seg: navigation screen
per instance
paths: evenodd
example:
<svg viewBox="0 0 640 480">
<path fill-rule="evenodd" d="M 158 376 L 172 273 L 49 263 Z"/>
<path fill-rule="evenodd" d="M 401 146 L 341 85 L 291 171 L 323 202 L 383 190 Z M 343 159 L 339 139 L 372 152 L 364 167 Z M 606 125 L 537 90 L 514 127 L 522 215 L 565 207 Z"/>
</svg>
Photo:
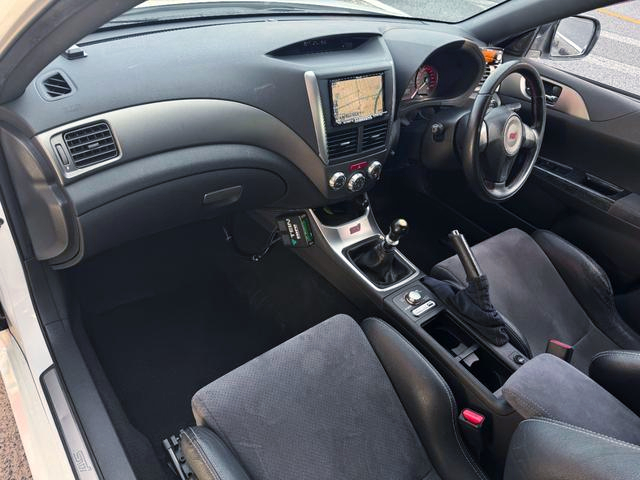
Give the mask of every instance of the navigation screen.
<svg viewBox="0 0 640 480">
<path fill-rule="evenodd" d="M 384 106 L 383 77 L 382 73 L 374 75 L 364 76 L 341 80 L 331 80 L 331 94 L 333 109 L 333 116 L 334 120 L 337 125 L 359 122 L 383 115 L 385 113 Z"/>
</svg>

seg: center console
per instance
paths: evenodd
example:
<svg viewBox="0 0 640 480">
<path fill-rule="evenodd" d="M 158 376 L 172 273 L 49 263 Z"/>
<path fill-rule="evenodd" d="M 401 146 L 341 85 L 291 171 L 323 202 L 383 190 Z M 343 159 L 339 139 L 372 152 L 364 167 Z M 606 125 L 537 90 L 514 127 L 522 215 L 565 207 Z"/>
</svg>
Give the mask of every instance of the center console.
<svg viewBox="0 0 640 480">
<path fill-rule="evenodd" d="M 378 36 L 372 36 L 358 47 L 359 57 L 352 57 L 349 52 L 344 52 L 339 56 L 331 56 L 331 62 L 320 56 L 314 58 L 313 68 L 303 73 L 317 142 L 318 155 L 324 164 L 326 177 L 325 182 L 326 194 L 329 199 L 342 199 L 351 197 L 372 187 L 379 178 L 384 161 L 388 155 L 388 150 L 393 141 L 393 122 L 396 96 L 394 63 L 385 43 Z M 366 63 L 362 64 L 362 58 L 370 59 Z"/>
<path fill-rule="evenodd" d="M 378 225 L 365 195 L 355 200 L 321 209 L 309 209 L 307 213 L 315 244 L 312 248 L 296 249 L 297 253 L 315 269 L 324 275 L 367 314 L 381 316 L 394 325 L 436 366 L 452 389 L 459 405 L 472 408 L 486 417 L 485 444 L 500 455 L 506 452 L 508 438 L 521 418 L 502 397 L 500 390 L 509 377 L 529 359 L 509 341 L 499 346 L 487 340 L 453 309 L 442 301 L 424 282 L 427 276 L 399 251 L 400 239 L 394 229 L 403 228 L 394 222 L 387 234 Z M 394 271 L 390 282 L 381 282 L 380 278 L 389 268 Z M 384 256 L 383 262 L 376 261 L 381 251 Z"/>
</svg>

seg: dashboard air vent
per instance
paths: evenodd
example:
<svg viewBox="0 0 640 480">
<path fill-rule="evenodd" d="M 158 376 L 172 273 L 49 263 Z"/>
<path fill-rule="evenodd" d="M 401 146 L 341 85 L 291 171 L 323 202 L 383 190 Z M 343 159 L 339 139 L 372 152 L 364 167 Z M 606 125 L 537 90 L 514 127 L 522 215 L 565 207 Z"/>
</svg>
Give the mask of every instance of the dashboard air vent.
<svg viewBox="0 0 640 480">
<path fill-rule="evenodd" d="M 479 90 L 490 75 L 492 72 L 492 66 L 487 64 L 485 67 L 484 72 L 479 83 L 477 88 Z"/>
<path fill-rule="evenodd" d="M 64 133 L 63 138 L 74 164 L 78 168 L 104 161 L 117 157 L 119 152 L 110 128 L 106 122 L 98 122 L 68 131 Z"/>
<path fill-rule="evenodd" d="M 503 50 L 498 48 L 490 47 L 482 49 L 482 53 L 485 61 L 485 67 L 481 78 L 476 87 L 475 91 L 478 92 L 491 74 L 502 64 L 503 56 Z"/>
<path fill-rule="evenodd" d="M 341 130 L 327 134 L 327 147 L 329 160 L 332 159 L 356 153 L 358 148 L 358 127 L 347 130 Z"/>
<path fill-rule="evenodd" d="M 56 99 L 63 96 L 68 95 L 72 92 L 72 88 L 68 81 L 64 78 L 62 74 L 58 72 L 46 78 L 42 81 L 42 86 L 45 94 L 51 99 Z"/>
<path fill-rule="evenodd" d="M 388 121 L 373 123 L 364 126 L 363 131 L 362 146 L 362 150 L 368 150 L 380 147 L 385 145 L 387 136 L 388 126 Z"/>
</svg>

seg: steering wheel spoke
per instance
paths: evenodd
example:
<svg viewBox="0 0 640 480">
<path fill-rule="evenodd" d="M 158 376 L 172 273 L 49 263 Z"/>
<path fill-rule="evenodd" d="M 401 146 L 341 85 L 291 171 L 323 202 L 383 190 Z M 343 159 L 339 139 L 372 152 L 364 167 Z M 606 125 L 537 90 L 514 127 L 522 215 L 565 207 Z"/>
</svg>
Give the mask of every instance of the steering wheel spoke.
<svg viewBox="0 0 640 480">
<path fill-rule="evenodd" d="M 530 149 L 537 149 L 539 142 L 539 136 L 537 131 L 533 128 L 523 123 L 523 137 L 522 148 L 529 150 Z"/>
</svg>

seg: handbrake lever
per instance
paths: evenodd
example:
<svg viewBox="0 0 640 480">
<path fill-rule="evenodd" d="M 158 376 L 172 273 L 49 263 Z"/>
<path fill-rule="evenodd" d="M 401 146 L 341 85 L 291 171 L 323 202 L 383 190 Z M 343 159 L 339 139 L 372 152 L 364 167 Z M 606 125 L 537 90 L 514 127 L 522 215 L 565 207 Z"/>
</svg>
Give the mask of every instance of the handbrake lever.
<svg viewBox="0 0 640 480">
<path fill-rule="evenodd" d="M 467 276 L 467 281 L 481 277 L 483 274 L 478 263 L 463 234 L 462 234 L 457 230 L 453 230 L 448 236 L 455 250 Z"/>
<path fill-rule="evenodd" d="M 483 337 L 493 344 L 499 346 L 506 344 L 509 340 L 504 320 L 497 311 L 490 300 L 488 279 L 483 274 L 478 263 L 465 238 L 458 230 L 454 230 L 448 235 L 466 274 L 467 280 L 467 286 L 463 288 L 448 282 L 425 276 L 422 281 L 449 307 L 454 310 Z"/>
</svg>

